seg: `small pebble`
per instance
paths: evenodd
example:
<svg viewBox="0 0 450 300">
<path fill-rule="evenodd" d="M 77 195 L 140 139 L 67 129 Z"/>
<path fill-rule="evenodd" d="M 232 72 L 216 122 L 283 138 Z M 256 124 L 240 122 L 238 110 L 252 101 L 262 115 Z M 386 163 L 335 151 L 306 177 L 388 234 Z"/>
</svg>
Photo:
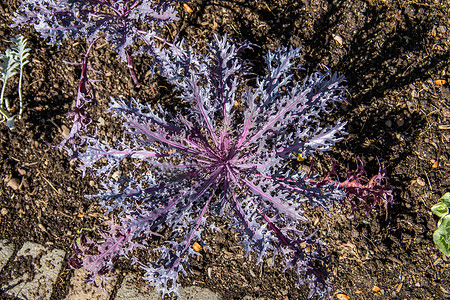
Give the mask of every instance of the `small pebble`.
<svg viewBox="0 0 450 300">
<path fill-rule="evenodd" d="M 39 222 L 38 226 L 42 231 L 47 232 L 46 228 L 40 223 Z"/>
<path fill-rule="evenodd" d="M 420 177 L 418 177 L 416 181 L 420 186 L 425 186 L 425 182 L 424 179 L 423 179 Z"/>
<path fill-rule="evenodd" d="M 2 216 L 4 216 L 8 214 L 8 210 L 6 208 L 2 208 L 0 212 Z"/>
<path fill-rule="evenodd" d="M 97 121 L 98 121 L 98 125 L 100 126 L 104 126 L 105 125 L 105 121 L 103 117 L 99 117 Z"/>
<path fill-rule="evenodd" d="M 273 258 L 268 258 L 266 259 L 266 263 L 269 267 L 273 267 L 274 265 L 274 263 Z"/>
<path fill-rule="evenodd" d="M 334 34 L 332 34 L 333 39 L 340 45 L 343 45 L 343 38 L 341 36 Z"/>
<path fill-rule="evenodd" d="M 445 25 L 441 25 L 437 28 L 437 32 L 441 33 L 445 33 L 447 29 Z"/>
<path fill-rule="evenodd" d="M 120 171 L 116 171 L 111 175 L 112 179 L 113 179 L 117 181 L 121 175 L 121 172 Z"/>
<path fill-rule="evenodd" d="M 70 130 L 66 125 L 62 125 L 61 128 L 63 137 L 67 137 L 69 135 L 70 131 Z"/>
<path fill-rule="evenodd" d="M 16 178 L 11 178 L 7 183 L 6 185 L 14 190 L 18 190 L 20 187 L 20 183 L 21 183 L 20 179 Z"/>
</svg>

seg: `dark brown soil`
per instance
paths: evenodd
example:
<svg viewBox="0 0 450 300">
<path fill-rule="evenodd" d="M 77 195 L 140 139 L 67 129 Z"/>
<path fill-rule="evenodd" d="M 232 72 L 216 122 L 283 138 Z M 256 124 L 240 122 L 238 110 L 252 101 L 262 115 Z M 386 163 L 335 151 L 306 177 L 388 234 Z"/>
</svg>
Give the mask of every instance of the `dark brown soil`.
<svg viewBox="0 0 450 300">
<path fill-rule="evenodd" d="M 328 170 L 334 158 L 345 171 L 346 164 L 354 167 L 356 158 L 365 157 L 369 176 L 377 172 L 377 157 L 387 166 L 395 197 L 386 220 L 384 211 L 374 211 L 368 215 L 361 211 L 352 219 L 348 208 L 336 209 L 331 218 L 325 217 L 319 219 L 320 234 L 332 256 L 335 287 L 334 299 L 345 299 L 341 294 L 348 295 L 352 299 L 450 299 L 450 261 L 441 254 L 433 244 L 432 236 L 437 220 L 429 210 L 450 187 L 448 176 L 450 167 L 450 3 L 446 0 L 360 0 L 348 1 L 303 0 L 197 1 L 188 3 L 191 11 L 179 5 L 180 21 L 165 28 L 165 35 L 171 38 L 177 35 L 197 44 L 200 51 L 215 33 L 226 34 L 238 41 L 247 40 L 260 46 L 251 58 L 256 68 L 261 67 L 261 54 L 284 45 L 300 46 L 305 74 L 325 65 L 347 77 L 350 105 L 343 106 L 332 117 L 347 120 L 349 135 L 331 152 L 316 158 L 319 172 Z M 0 239 L 8 239 L 16 244 L 32 241 L 71 252 L 71 242 L 81 228 L 91 228 L 105 219 L 95 200 L 87 200 L 84 195 L 95 193 L 99 187 L 94 177 L 83 177 L 65 153 L 49 147 L 61 141 L 72 124 L 66 116 L 75 98 L 80 68 L 62 61 L 80 62 L 86 49 L 84 41 L 67 41 L 59 48 L 47 46 L 32 28 L 10 28 L 11 16 L 19 1 L 7 0 L 0 3 L 0 51 L 5 52 L 11 37 L 21 34 L 28 38 L 31 49 L 31 62 L 25 69 L 23 90 L 27 105 L 23 119 L 17 122 L 17 130 L 11 133 L 5 125 L 0 123 Z M 307 295 L 307 287 L 295 288 L 295 273 L 282 271 L 282 266 L 268 262 L 255 266 L 255 257 L 245 259 L 237 237 L 224 227 L 223 233 L 206 233 L 211 249 L 203 252 L 200 260 L 193 262 L 194 274 L 181 280 L 184 285 L 196 284 L 220 293 L 224 299 L 239 299 L 246 295 L 266 297 L 272 299 L 304 299 Z M 135 88 L 124 64 L 119 61 L 106 43 L 98 43 L 92 57 L 92 66 L 103 73 L 98 83 L 99 101 L 91 111 L 101 133 L 111 138 L 118 132 L 110 129 L 113 121 L 105 111 L 109 97 L 131 97 L 167 103 L 167 87 L 150 76 L 145 58 L 138 58 L 135 63 L 142 88 Z M 54 299 L 63 299 L 69 288 L 67 283 L 72 273 L 66 265 L 55 287 Z M 12 101 L 16 100 L 15 84 L 11 82 L 6 93 Z M 122 261 L 118 267 L 120 276 L 134 268 Z M 0 282 L 6 278 L 0 273 Z"/>
</svg>

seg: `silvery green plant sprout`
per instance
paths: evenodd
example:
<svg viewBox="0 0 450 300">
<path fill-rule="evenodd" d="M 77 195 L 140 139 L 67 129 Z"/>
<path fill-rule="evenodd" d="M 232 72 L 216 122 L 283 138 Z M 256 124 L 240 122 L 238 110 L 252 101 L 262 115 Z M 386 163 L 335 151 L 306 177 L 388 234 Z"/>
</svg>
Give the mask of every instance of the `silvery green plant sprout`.
<svg viewBox="0 0 450 300">
<path fill-rule="evenodd" d="M 5 51 L 5 54 L 0 54 L 0 81 L 2 82 L 2 86 L 0 94 L 0 106 L 1 122 L 5 121 L 6 126 L 11 130 L 15 129 L 14 118 L 17 116 L 9 114 L 13 109 L 8 98 L 5 97 L 5 92 L 8 80 L 14 76 L 19 72 L 18 94 L 19 96 L 19 120 L 22 116 L 24 107 L 22 92 L 22 87 L 23 67 L 29 62 L 27 59 L 30 49 L 26 47 L 27 43 L 27 39 L 22 36 L 20 36 L 11 39 L 13 45 Z"/>
<path fill-rule="evenodd" d="M 215 229 L 214 222 L 220 218 L 229 218 L 232 223 L 231 227 L 238 232 L 246 253 L 256 252 L 259 264 L 268 256 L 279 256 L 284 260 L 285 270 L 292 269 L 298 274 L 298 284 L 309 286 L 309 296 L 329 296 L 333 288 L 329 277 L 330 259 L 324 252 L 324 244 L 315 237 L 315 231 L 307 230 L 305 210 L 321 208 L 328 212 L 331 205 L 343 199 L 345 192 L 333 181 L 318 183 L 314 176 L 292 169 L 288 164 L 301 153 L 303 157 L 330 150 L 335 143 L 343 139 L 345 122 L 338 121 L 332 125 L 324 125 L 320 118 L 334 109 L 336 104 L 344 101 L 343 77 L 330 72 L 315 72 L 301 81 L 295 80 L 293 72 L 300 49 L 284 47 L 265 56 L 265 74 L 248 81 L 248 64 L 239 58 L 242 48 L 223 38 L 216 37 L 209 45 L 206 56 L 196 53 L 181 42 L 164 49 L 148 48 L 159 64 L 159 71 L 175 88 L 185 108 L 175 113 L 141 103 L 137 100 L 111 99 L 109 111 L 123 122 L 124 138 L 115 144 L 103 142 L 95 136 L 85 138 L 87 145 L 82 149 L 68 148 L 70 155 L 79 161 L 82 173 L 91 172 L 102 179 L 103 189 L 95 197 L 100 199 L 101 206 L 114 216 L 106 225 L 110 228 L 101 232 L 103 244 L 87 238 L 74 243 L 75 254 L 69 261 L 73 268 L 83 267 L 90 272 L 90 281 L 94 282 L 99 277 L 104 279 L 121 255 L 129 258 L 145 271 L 144 279 L 164 294 L 177 293 L 179 285 L 177 281 L 179 274 L 187 275 L 189 270 L 189 257 L 199 255 L 191 246 L 195 242 L 207 247 L 208 242 L 201 237 L 204 228 Z M 160 236 L 166 228 L 170 235 L 165 244 L 155 249 L 161 257 L 155 262 L 141 262 L 134 255 L 135 250 L 144 247 L 153 236 Z M 124 158 L 136 164 L 136 171 L 145 168 L 147 172 L 135 171 L 118 179 L 112 174 L 124 164 Z"/>
<path fill-rule="evenodd" d="M 66 37 L 83 38 L 90 44 L 81 64 L 82 68 L 81 73 L 76 104 L 70 115 L 74 117 L 74 122 L 70 133 L 60 146 L 80 137 L 80 132 L 85 129 L 92 122 L 87 109 L 95 100 L 95 87 L 88 75 L 88 60 L 93 47 L 96 41 L 103 37 L 113 48 L 118 53 L 118 57 L 127 64 L 131 77 L 137 86 L 140 85 L 134 70 L 131 47 L 141 40 L 148 43 L 161 38 L 157 36 L 157 29 L 178 19 L 175 8 L 175 3 L 187 2 L 187 0 L 169 0 L 165 1 L 159 0 L 22 0 L 20 6 L 14 14 L 14 22 L 11 26 L 22 26 L 30 23 L 50 45 L 60 46 Z M 147 25 L 148 29 L 144 30 L 142 25 Z"/>
</svg>

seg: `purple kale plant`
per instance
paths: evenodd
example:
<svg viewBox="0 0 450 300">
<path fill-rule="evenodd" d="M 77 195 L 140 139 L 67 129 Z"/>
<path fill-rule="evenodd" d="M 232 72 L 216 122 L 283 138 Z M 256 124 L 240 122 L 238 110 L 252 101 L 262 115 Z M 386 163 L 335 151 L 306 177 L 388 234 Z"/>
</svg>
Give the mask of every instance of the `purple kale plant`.
<svg viewBox="0 0 450 300">
<path fill-rule="evenodd" d="M 307 229 L 305 210 L 319 208 L 328 210 L 333 204 L 342 200 L 346 193 L 334 182 L 318 182 L 315 176 L 294 170 L 289 164 L 301 153 L 304 157 L 328 150 L 345 135 L 344 122 L 338 121 L 332 125 L 324 125 L 320 115 L 331 112 L 344 98 L 343 77 L 329 72 L 316 72 L 302 80 L 296 80 L 293 72 L 298 66 L 299 49 L 283 48 L 265 55 L 265 74 L 254 78 L 249 77 L 248 65 L 240 57 L 241 48 L 224 38 L 216 38 L 208 45 L 207 55 L 198 54 L 180 42 L 167 48 L 151 50 L 159 66 L 159 71 L 175 89 L 184 107 L 175 112 L 141 103 L 136 100 L 111 99 L 109 111 L 122 120 L 125 129 L 124 136 L 113 145 L 102 141 L 96 136 L 86 137 L 84 149 L 69 148 L 70 156 L 79 160 L 82 173 L 91 172 L 102 179 L 103 189 L 95 196 L 108 213 L 114 213 L 115 218 L 107 224 L 109 229 L 101 232 L 104 243 L 99 244 L 87 239 L 80 243 L 74 243 L 75 255 L 69 261 L 74 268 L 83 267 L 90 271 L 91 281 L 104 277 L 121 255 L 129 258 L 145 271 L 144 279 L 164 294 L 177 293 L 179 274 L 188 275 L 190 256 L 199 255 L 192 247 L 194 241 L 205 247 L 208 243 L 202 239 L 202 231 L 206 228 L 219 230 L 214 226 L 215 219 L 228 217 L 231 221 L 231 227 L 238 232 L 246 253 L 256 252 L 259 264 L 268 256 L 281 256 L 286 269 L 293 269 L 298 275 L 298 284 L 309 286 L 309 296 L 328 297 L 333 289 L 329 274 L 330 262 L 323 244 L 315 235 L 316 231 Z M 152 237 L 170 234 L 170 238 L 156 250 L 161 255 L 157 261 L 144 263 L 135 258 L 135 250 L 146 246 Z M 127 176 L 113 176 L 126 162 L 136 164 Z"/>
<path fill-rule="evenodd" d="M 385 166 L 378 161 L 379 168 L 378 173 L 369 179 L 365 170 L 366 164 L 363 159 L 356 159 L 356 170 L 351 171 L 348 165 L 345 178 L 345 180 L 341 181 L 335 169 L 336 164 L 333 164 L 331 172 L 327 174 L 324 178 L 317 182 L 318 185 L 334 182 L 338 187 L 344 190 L 346 195 L 342 204 L 347 202 L 351 205 L 352 218 L 362 205 L 367 213 L 371 212 L 375 208 L 379 208 L 382 212 L 384 209 L 387 220 L 389 207 L 393 202 L 393 191 L 388 181 L 387 170 Z M 313 170 L 312 165 L 310 170 Z"/>
<path fill-rule="evenodd" d="M 360 206 L 363 206 L 367 214 L 368 213 L 377 207 L 381 210 L 385 210 L 386 218 L 387 220 L 389 207 L 393 202 L 393 191 L 388 181 L 387 170 L 383 164 L 379 163 L 379 170 L 377 174 L 368 179 L 365 169 L 365 162 L 362 160 L 357 160 L 357 169 L 352 172 L 347 167 L 347 172 L 346 179 L 338 184 L 342 188 L 346 191 L 346 200 L 348 200 L 351 206 L 352 213 L 356 212 Z"/>
<path fill-rule="evenodd" d="M 151 27 L 161 27 L 178 19 L 174 6 L 175 3 L 184 2 L 188 0 L 170 0 L 166 1 L 154 0 L 22 0 L 21 4 L 15 14 L 15 21 L 13 26 L 20 26 L 31 23 L 44 39 L 48 39 L 48 43 L 52 45 L 61 45 L 62 40 L 68 37 L 76 38 L 80 37 L 84 38 L 90 43 L 100 36 L 104 37 L 113 47 L 124 63 L 129 56 L 128 48 L 144 37 L 149 40 L 157 34 L 153 29 L 144 30 L 137 25 L 145 24 Z"/>
<path fill-rule="evenodd" d="M 159 0 L 22 0 L 21 4 L 14 14 L 14 22 L 11 26 L 22 26 L 26 24 L 31 24 L 49 44 L 60 46 L 66 37 L 83 38 L 90 44 L 83 60 L 76 104 L 70 115 L 74 116 L 74 122 L 70 133 L 60 146 L 64 146 L 68 142 L 80 137 L 80 133 L 92 121 L 87 110 L 95 98 L 95 88 L 88 76 L 88 59 L 93 46 L 98 39 L 103 38 L 110 43 L 122 61 L 126 62 L 131 76 L 137 87 L 139 83 L 133 65 L 131 47 L 139 41 L 153 45 L 155 39 L 159 39 L 156 29 L 174 21 L 178 20 L 174 4 L 189 0 L 169 0 L 165 1 Z M 144 24 L 150 29 L 142 29 Z"/>
</svg>

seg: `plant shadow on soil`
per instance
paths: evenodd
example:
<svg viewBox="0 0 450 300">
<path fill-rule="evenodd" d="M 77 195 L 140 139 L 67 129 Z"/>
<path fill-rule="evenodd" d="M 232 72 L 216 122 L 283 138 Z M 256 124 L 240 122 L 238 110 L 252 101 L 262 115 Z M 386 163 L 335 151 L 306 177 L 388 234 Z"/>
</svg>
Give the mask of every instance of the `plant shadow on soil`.
<svg viewBox="0 0 450 300">
<path fill-rule="evenodd" d="M 384 211 L 375 210 L 367 215 L 362 211 L 350 218 L 348 207 L 337 208 L 330 219 L 321 212 L 311 212 L 311 221 L 320 218 L 320 237 L 327 242 L 332 259 L 336 293 L 343 293 L 354 299 L 400 298 L 423 299 L 437 299 L 450 298 L 447 270 L 450 262 L 438 252 L 431 239 L 437 221 L 428 210 L 450 186 L 450 181 L 447 177 L 450 165 L 449 131 L 439 129 L 439 125 L 450 125 L 449 89 L 450 27 L 449 18 L 450 4 L 443 1 L 432 4 L 406 1 L 324 1 L 320 0 L 240 1 L 197 1 L 189 3 L 192 13 L 179 6 L 180 21 L 164 29 L 167 36 L 177 36 L 197 45 L 202 51 L 214 33 L 225 34 L 238 41 L 249 41 L 259 46 L 251 58 L 257 72 L 263 72 L 263 53 L 288 45 L 301 47 L 303 70 L 298 71 L 302 76 L 326 66 L 346 77 L 349 94 L 349 105 L 344 105 L 325 120 L 347 119 L 349 135 L 331 152 L 317 157 L 317 172 L 325 174 L 334 160 L 340 163 L 339 174 L 345 173 L 347 164 L 354 168 L 356 158 L 366 158 L 368 177 L 378 172 L 377 158 L 387 166 L 395 197 L 387 218 Z M 79 62 L 87 46 L 81 41 L 68 41 L 58 48 L 47 46 L 32 28 L 9 28 L 10 16 L 19 2 L 15 0 L 0 4 L 0 33 L 4 37 L 0 42 L 0 51 L 9 47 L 8 39 L 20 33 L 26 36 L 32 49 L 32 62 L 27 67 L 24 82 L 24 94 L 29 104 L 15 134 L 10 132 L 3 125 L 0 129 L 0 162 L 2 169 L 0 204 L 8 212 L 0 216 L 0 236 L 19 244 L 29 240 L 68 251 L 78 228 L 91 228 L 102 223 L 96 200 L 86 200 L 83 195 L 96 193 L 98 185 L 92 177 L 83 178 L 65 154 L 48 147 L 61 141 L 63 132 L 71 125 L 66 115 L 76 95 L 79 68 L 62 61 Z M 296 278 L 292 272 L 283 273 L 281 264 L 267 262 L 255 266 L 255 257 L 246 260 L 235 234 L 224 227 L 222 233 L 205 232 L 211 250 L 202 252 L 201 258 L 193 263 L 193 275 L 180 279 L 183 285 L 199 285 L 221 293 L 223 299 L 239 299 L 246 295 L 276 299 L 304 299 L 307 294 L 306 288 L 295 288 Z M 105 113 L 109 95 L 163 101 L 171 107 L 170 88 L 164 83 L 147 75 L 145 59 L 136 58 L 136 67 L 141 71 L 142 89 L 134 88 L 124 64 L 120 63 L 108 46 L 102 44 L 92 54 L 92 66 L 103 73 L 99 78 L 98 103 L 90 110 L 102 133 L 108 137 L 119 136 L 119 125 L 108 130 L 114 121 Z M 63 299 L 70 288 L 69 284 L 56 284 L 52 299 Z M 118 267 L 119 274 L 138 271 L 122 260 Z M 19 178 L 22 187 L 14 189 L 7 185 L 11 178 Z M 71 273 L 66 271 L 60 278 L 69 283 Z M 446 80 L 445 84 L 435 84 L 435 79 Z M 9 275 L 0 273 L 0 282 Z M 14 95 L 13 87 L 9 86 L 7 92 Z M 372 290 L 374 286 L 380 287 L 379 293 Z"/>
</svg>

